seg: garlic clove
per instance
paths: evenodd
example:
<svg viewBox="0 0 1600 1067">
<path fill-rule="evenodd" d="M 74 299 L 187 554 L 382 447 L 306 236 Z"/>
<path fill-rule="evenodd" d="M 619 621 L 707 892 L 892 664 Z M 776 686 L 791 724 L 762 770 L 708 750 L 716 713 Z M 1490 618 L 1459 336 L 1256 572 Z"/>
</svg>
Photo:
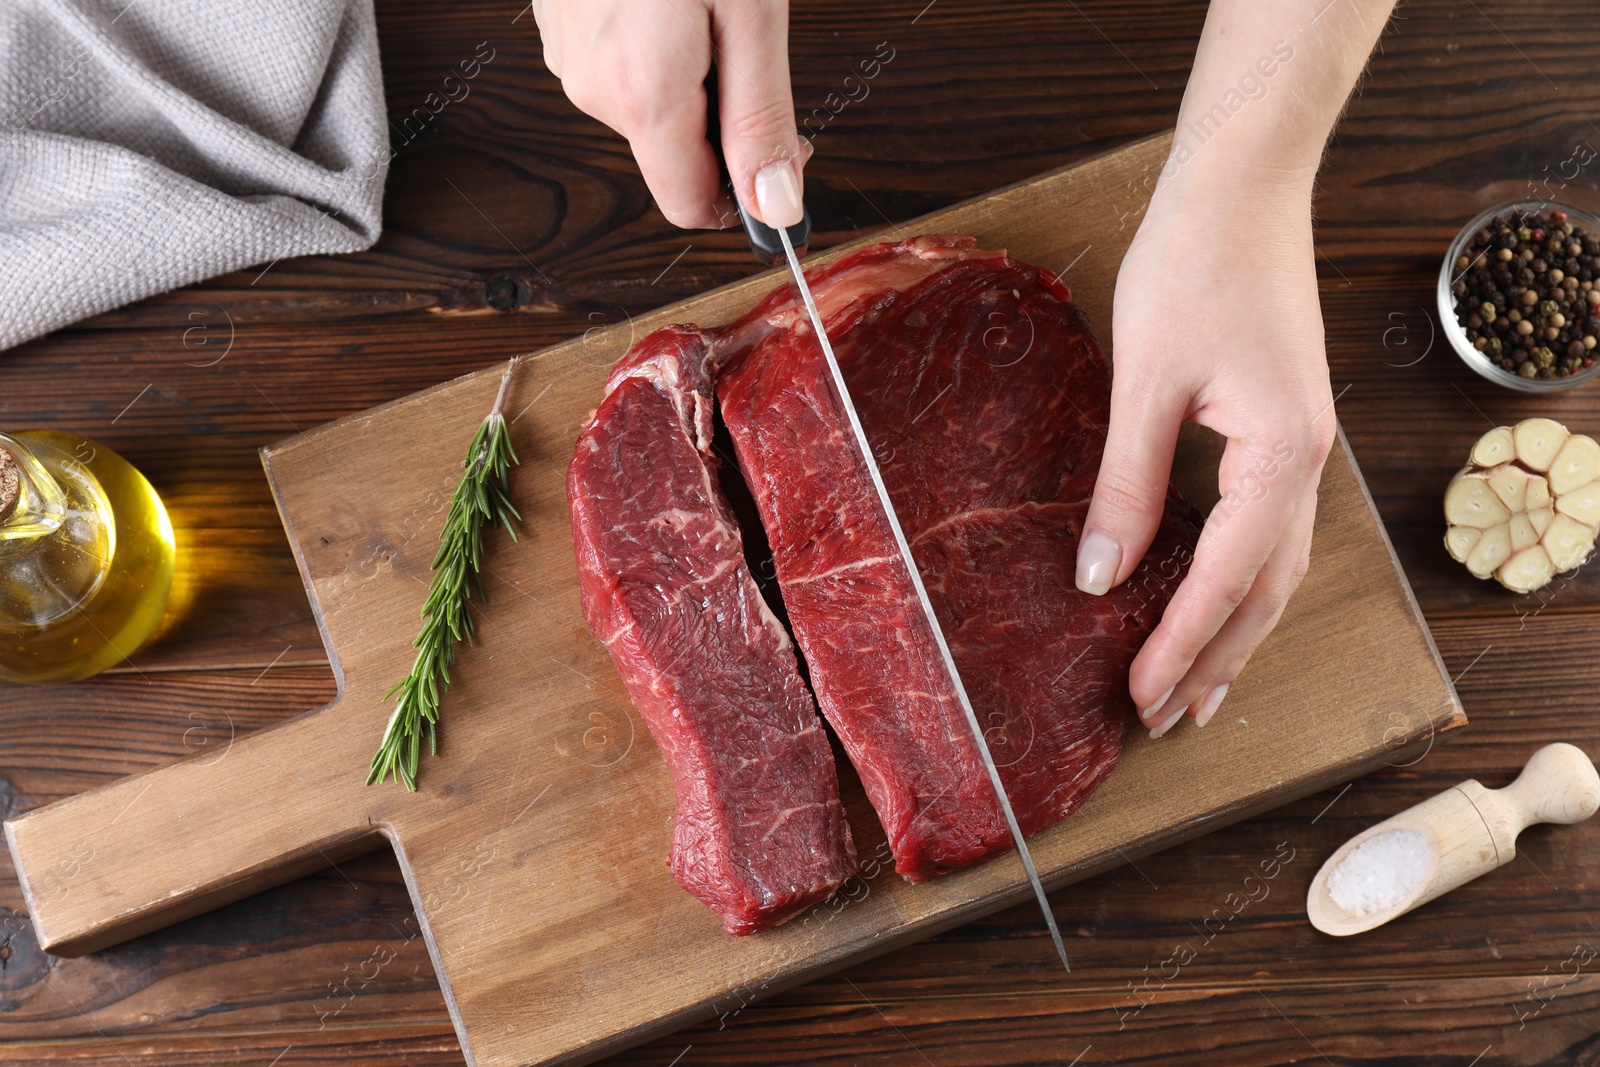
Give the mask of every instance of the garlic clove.
<svg viewBox="0 0 1600 1067">
<path fill-rule="evenodd" d="M 1591 527 L 1600 526 L 1600 482 L 1592 482 L 1575 490 L 1562 494 L 1556 501 L 1555 510 Z"/>
<path fill-rule="evenodd" d="M 1453 479 L 1445 494 L 1445 518 L 1452 524 L 1484 529 L 1506 523 L 1511 513 L 1483 476 L 1476 473 L 1461 472 Z"/>
<path fill-rule="evenodd" d="M 1515 458 L 1515 452 L 1512 429 L 1502 425 L 1493 429 L 1484 434 L 1473 447 L 1471 454 L 1471 462 L 1479 467 L 1490 468 L 1509 461 Z"/>
<path fill-rule="evenodd" d="M 1524 506 L 1530 511 L 1546 507 L 1551 504 L 1551 496 L 1549 484 L 1545 477 L 1537 475 L 1531 475 L 1525 493 Z"/>
<path fill-rule="evenodd" d="M 1555 572 L 1552 562 L 1542 545 L 1534 544 L 1514 554 L 1496 570 L 1495 577 L 1506 588 L 1519 593 L 1527 593 L 1538 589 L 1551 582 Z"/>
<path fill-rule="evenodd" d="M 1559 423 L 1549 419 L 1536 418 L 1521 421 L 1512 429 L 1516 458 L 1535 471 L 1543 472 L 1549 469 L 1551 463 L 1568 436 L 1568 431 Z"/>
<path fill-rule="evenodd" d="M 1545 548 L 1557 573 L 1566 572 L 1580 565 L 1594 548 L 1595 534 L 1594 529 L 1566 515 L 1556 514 L 1540 542 Z"/>
<path fill-rule="evenodd" d="M 1485 530 L 1465 562 L 1469 571 L 1479 578 L 1488 578 L 1511 554 L 1511 545 L 1509 524 L 1503 523 Z"/>
<path fill-rule="evenodd" d="M 1600 477 L 1600 445 L 1587 435 L 1571 435 L 1563 444 L 1551 463 L 1548 477 L 1551 489 L 1558 497 L 1593 482 Z"/>
<path fill-rule="evenodd" d="M 1487 472 L 1486 480 L 1507 509 L 1513 513 L 1523 511 L 1526 506 L 1525 500 L 1530 477 L 1526 472 L 1516 465 L 1508 463 L 1494 468 Z"/>
<path fill-rule="evenodd" d="M 1535 530 L 1528 516 L 1522 512 L 1512 516 L 1508 524 L 1511 545 L 1511 549 L 1514 554 L 1538 543 L 1540 536 Z"/>
<path fill-rule="evenodd" d="M 1465 562 L 1472 549 L 1476 545 L 1482 534 L 1481 529 L 1465 526 L 1451 526 L 1447 532 L 1445 539 L 1446 546 L 1452 557 L 1459 562 Z"/>
</svg>

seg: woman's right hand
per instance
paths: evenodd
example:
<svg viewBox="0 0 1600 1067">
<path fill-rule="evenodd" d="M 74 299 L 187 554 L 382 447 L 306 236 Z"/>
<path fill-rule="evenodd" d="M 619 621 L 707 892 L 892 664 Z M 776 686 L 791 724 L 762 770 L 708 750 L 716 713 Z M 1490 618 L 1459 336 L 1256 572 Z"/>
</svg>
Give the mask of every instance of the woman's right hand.
<svg viewBox="0 0 1600 1067">
<path fill-rule="evenodd" d="M 722 148 L 733 184 L 748 211 L 770 226 L 789 226 L 801 221 L 802 169 L 809 147 L 797 135 L 787 59 L 787 0 L 532 0 L 547 64 L 575 106 L 625 136 L 648 186 L 667 221 L 684 228 L 722 228 L 738 222 L 735 206 L 721 185 L 716 157 L 707 139 L 707 97 L 703 84 L 716 54 Z"/>
</svg>

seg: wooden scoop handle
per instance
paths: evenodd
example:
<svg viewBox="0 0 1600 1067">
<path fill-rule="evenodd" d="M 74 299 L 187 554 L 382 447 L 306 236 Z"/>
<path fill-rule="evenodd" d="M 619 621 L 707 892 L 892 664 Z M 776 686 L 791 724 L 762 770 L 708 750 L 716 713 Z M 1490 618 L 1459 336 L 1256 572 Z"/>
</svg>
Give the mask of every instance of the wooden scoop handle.
<svg viewBox="0 0 1600 1067">
<path fill-rule="evenodd" d="M 1588 819 L 1600 809 L 1600 774 L 1584 752 L 1570 743 L 1552 743 L 1535 752 L 1517 779 L 1506 787 L 1493 791 L 1506 809 L 1513 837 L 1523 829 L 1536 823 L 1572 824 Z"/>
</svg>

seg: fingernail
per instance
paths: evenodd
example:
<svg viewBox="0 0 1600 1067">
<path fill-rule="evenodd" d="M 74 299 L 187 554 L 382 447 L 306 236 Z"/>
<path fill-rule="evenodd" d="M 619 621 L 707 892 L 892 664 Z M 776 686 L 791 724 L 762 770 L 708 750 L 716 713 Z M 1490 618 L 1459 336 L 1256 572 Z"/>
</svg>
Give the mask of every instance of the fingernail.
<svg viewBox="0 0 1600 1067">
<path fill-rule="evenodd" d="M 755 180 L 755 191 L 757 206 L 765 223 L 772 228 L 786 228 L 799 223 L 803 214 L 799 184 L 792 162 L 788 159 L 780 159 L 767 164 L 758 171 Z"/>
<path fill-rule="evenodd" d="M 1150 732 L 1151 739 L 1161 738 L 1178 720 L 1182 718 L 1187 710 L 1187 706 L 1176 710 Z"/>
<path fill-rule="evenodd" d="M 814 153 L 814 145 L 811 139 L 807 138 L 802 138 L 801 143 L 802 163 L 807 162 L 811 159 Z"/>
<path fill-rule="evenodd" d="M 1120 546 L 1112 536 L 1098 529 L 1092 529 L 1081 540 L 1077 556 L 1076 585 L 1081 591 L 1094 595 L 1103 595 L 1110 589 L 1120 562 L 1122 551 Z"/>
<path fill-rule="evenodd" d="M 1167 690 L 1152 703 L 1138 712 L 1141 719 L 1148 720 L 1171 696 L 1175 690 L 1175 684 Z"/>
<path fill-rule="evenodd" d="M 1204 699 L 1195 716 L 1196 725 L 1203 728 L 1210 720 L 1227 693 L 1230 683 L 1224 683 L 1211 690 Z"/>
</svg>

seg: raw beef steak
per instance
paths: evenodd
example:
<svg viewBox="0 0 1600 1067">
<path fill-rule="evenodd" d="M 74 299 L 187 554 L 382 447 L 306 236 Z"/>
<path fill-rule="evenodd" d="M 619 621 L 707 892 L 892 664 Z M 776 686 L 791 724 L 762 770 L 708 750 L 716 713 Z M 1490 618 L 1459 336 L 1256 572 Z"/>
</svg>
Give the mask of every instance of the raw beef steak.
<svg viewBox="0 0 1600 1067">
<path fill-rule="evenodd" d="M 1079 593 L 1073 579 L 1077 544 L 1098 470 L 1109 409 L 1110 375 L 1088 323 L 1054 274 L 975 247 L 972 238 L 925 237 L 866 249 L 808 275 L 858 410 L 1024 833 L 1033 833 L 1073 812 L 1113 770 L 1133 708 L 1126 689 L 1129 665 L 1188 565 L 1196 535 L 1185 505 L 1174 497 L 1146 561 L 1129 581 L 1103 598 Z M 724 333 L 717 394 L 768 535 L 784 602 L 824 713 L 839 735 L 886 830 L 899 872 L 915 882 L 971 865 L 1012 846 L 1010 835 L 834 392 L 819 345 L 787 284 Z"/>
<path fill-rule="evenodd" d="M 583 429 L 568 477 L 569 504 L 586 622 L 608 650 L 671 771 L 677 799 L 670 869 L 681 885 L 721 915 L 728 933 L 743 934 L 774 926 L 827 896 L 856 869 L 855 852 L 839 798 L 831 747 L 797 667 L 791 641 L 763 600 L 745 564 L 741 535 L 717 484 L 717 462 L 711 451 L 714 400 L 709 337 L 692 328 L 672 327 L 649 336 L 620 361 L 607 382 L 605 399 Z"/>
</svg>

